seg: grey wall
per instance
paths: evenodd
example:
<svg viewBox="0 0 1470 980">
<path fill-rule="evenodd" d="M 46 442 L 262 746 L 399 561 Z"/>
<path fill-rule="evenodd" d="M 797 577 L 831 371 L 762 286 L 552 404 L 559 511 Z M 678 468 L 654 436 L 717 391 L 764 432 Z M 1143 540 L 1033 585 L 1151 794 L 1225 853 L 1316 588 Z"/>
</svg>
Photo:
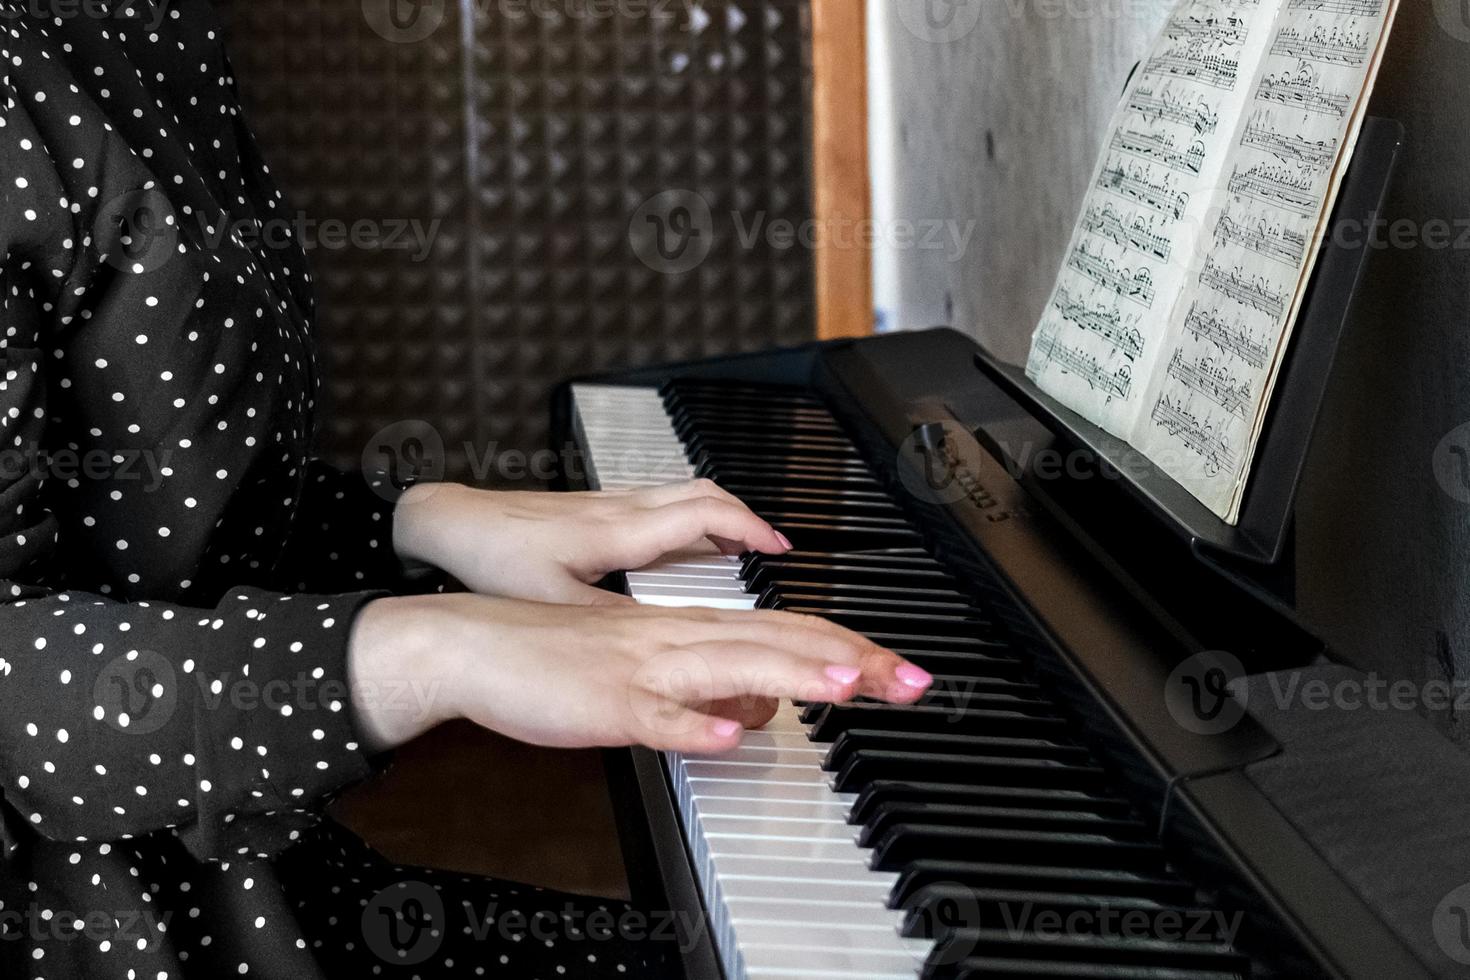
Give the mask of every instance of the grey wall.
<svg viewBox="0 0 1470 980">
<path fill-rule="evenodd" d="M 1463 241 L 1470 219 L 1470 11 L 1461 0 L 1405 0 L 1372 111 L 1402 119 L 1409 139 L 1386 216 L 1401 225 L 1401 242 L 1374 254 L 1309 463 L 1299 522 L 1300 606 L 1346 660 L 1394 679 L 1470 679 L 1470 478 L 1458 467 L 1457 445 L 1470 457 L 1470 431 L 1443 440 L 1470 416 L 1470 241 Z M 931 250 L 896 253 L 898 304 L 891 318 L 902 328 L 952 322 L 1009 359 L 1020 360 L 1051 287 L 1110 113 L 1126 77 L 1172 4 L 1147 0 L 982 0 L 974 28 L 956 41 L 937 40 L 916 14 L 928 0 L 888 3 L 887 25 L 896 125 L 891 137 L 899 179 L 891 189 L 896 214 L 976 220 L 975 240 L 958 262 Z M 1439 724 L 1470 742 L 1470 721 L 1449 710 L 1436 713 Z"/>
<path fill-rule="evenodd" d="M 1174 4 L 1169 0 L 976 0 L 955 6 L 957 19 L 947 28 L 933 28 L 922 13 L 927 6 L 941 11 L 947 3 L 928 0 L 873 0 L 887 7 L 886 39 L 893 92 L 893 158 L 899 178 L 892 189 L 894 214 L 917 221 L 940 219 L 977 223 L 966 251 L 957 259 L 947 250 L 912 248 L 895 252 L 898 298 L 889 322 L 905 330 L 949 322 L 971 331 L 996 352 L 1019 361 L 1055 281 L 1105 129 L 1130 71 Z"/>
</svg>

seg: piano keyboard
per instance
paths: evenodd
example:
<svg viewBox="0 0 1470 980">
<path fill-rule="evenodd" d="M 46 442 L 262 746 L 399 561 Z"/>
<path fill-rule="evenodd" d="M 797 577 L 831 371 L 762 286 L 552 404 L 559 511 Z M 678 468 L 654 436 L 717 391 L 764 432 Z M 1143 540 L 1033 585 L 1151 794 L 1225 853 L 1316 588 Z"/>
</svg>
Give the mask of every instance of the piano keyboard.
<svg viewBox="0 0 1470 980">
<path fill-rule="evenodd" d="M 804 392 L 765 386 L 675 382 L 663 390 L 578 384 L 573 390 L 574 420 L 593 488 L 626 489 L 710 477 L 790 537 L 796 548 L 786 556 L 677 556 L 627 576 L 629 593 L 640 602 L 660 605 L 783 609 L 827 617 L 891 647 L 936 676 L 935 688 L 916 704 L 783 705 L 770 727 L 748 734 L 735 754 L 719 757 L 663 754 L 722 967 L 728 980 L 787 978 L 878 980 L 1051 977 L 1213 980 L 1250 975 L 1251 966 L 1222 933 L 1185 936 L 1178 921 L 1229 927 L 1170 865 L 1162 849 L 1081 741 L 1061 708 L 1035 683 L 1027 658 L 980 601 L 924 550 L 922 538 L 823 405 Z M 1147 927 L 1123 932 L 1118 924 L 1129 912 Z M 1047 931 L 1052 915 L 1069 926 Z"/>
</svg>

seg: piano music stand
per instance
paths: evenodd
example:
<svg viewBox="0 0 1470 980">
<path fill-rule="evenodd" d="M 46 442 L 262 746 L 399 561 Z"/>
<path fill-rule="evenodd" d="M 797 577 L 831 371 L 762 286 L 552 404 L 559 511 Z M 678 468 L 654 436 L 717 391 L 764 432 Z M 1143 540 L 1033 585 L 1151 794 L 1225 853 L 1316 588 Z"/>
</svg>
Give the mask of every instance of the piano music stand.
<svg viewBox="0 0 1470 980">
<path fill-rule="evenodd" d="M 1324 242 L 1272 396 L 1237 526 L 1227 524 L 1135 449 L 1086 420 L 1037 388 L 1020 367 L 1008 364 L 983 351 L 975 356 L 977 367 L 1070 448 L 1091 455 L 1119 477 L 1117 482 L 1168 528 L 1185 539 L 1196 556 L 1260 595 L 1259 573 L 1279 570 L 1289 552 L 1297 490 L 1338 347 L 1369 255 L 1367 231 L 1376 227 L 1405 134 L 1400 122 L 1378 117 L 1367 117 L 1329 224 L 1331 233 Z M 999 431 L 988 441 L 1003 452 L 1015 472 L 1027 472 Z M 1244 566 L 1238 575 L 1229 565 Z"/>
</svg>

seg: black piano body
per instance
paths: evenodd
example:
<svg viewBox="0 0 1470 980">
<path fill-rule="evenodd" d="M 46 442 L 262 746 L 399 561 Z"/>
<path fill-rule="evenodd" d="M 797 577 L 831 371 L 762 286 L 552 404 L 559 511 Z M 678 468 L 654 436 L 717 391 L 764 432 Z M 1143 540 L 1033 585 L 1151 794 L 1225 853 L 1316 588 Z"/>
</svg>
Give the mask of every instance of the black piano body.
<svg viewBox="0 0 1470 980">
<path fill-rule="evenodd" d="M 976 365 L 977 346 L 957 331 L 933 330 L 694 363 L 597 379 L 602 383 L 658 388 L 676 379 L 786 386 L 812 392 L 827 405 L 922 529 L 930 551 L 961 579 L 1002 583 L 1035 643 L 1037 674 L 1067 709 L 1176 864 L 1215 906 L 1244 914 L 1236 946 L 1249 958 L 1251 977 L 1398 977 L 1470 975 L 1453 931 L 1464 918 L 1451 897 L 1470 877 L 1470 833 L 1456 817 L 1470 806 L 1470 767 L 1460 752 L 1411 711 L 1334 711 L 1282 692 L 1367 681 L 1333 660 L 1316 633 L 1291 609 L 1291 555 L 1268 567 L 1209 561 L 1094 460 L 1083 458 Z M 647 907 L 699 911 L 700 901 L 660 755 L 639 750 L 609 755 L 637 899 Z M 1247 688 L 1242 715 L 1220 731 L 1190 730 L 1165 698 L 1180 670 L 1209 669 L 1218 650 L 1233 658 Z M 708 933 L 694 937 L 684 963 L 689 977 L 720 976 Z M 554 410 L 560 439 L 574 440 L 566 390 Z M 567 482 L 577 486 L 580 471 L 572 463 Z"/>
</svg>

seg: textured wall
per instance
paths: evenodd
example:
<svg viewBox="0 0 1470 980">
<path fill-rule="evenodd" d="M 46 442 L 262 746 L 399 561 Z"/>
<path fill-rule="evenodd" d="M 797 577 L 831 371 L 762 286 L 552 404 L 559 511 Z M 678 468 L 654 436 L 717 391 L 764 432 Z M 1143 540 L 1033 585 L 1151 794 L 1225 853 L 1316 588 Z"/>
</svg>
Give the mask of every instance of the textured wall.
<svg viewBox="0 0 1470 980">
<path fill-rule="evenodd" d="M 1387 212 L 1389 247 L 1376 253 L 1342 355 L 1310 463 L 1300 521 L 1302 606 L 1322 624 L 1338 649 L 1360 666 L 1416 681 L 1452 679 L 1470 684 L 1470 478 L 1454 448 L 1470 452 L 1470 432 L 1444 439 L 1470 418 L 1470 105 L 1470 9 L 1458 0 L 1405 0 L 1373 105 L 1373 112 L 1402 119 L 1409 133 Z M 1470 744 L 1470 716 L 1447 709 L 1435 719 Z"/>
<path fill-rule="evenodd" d="M 1448 435 L 1470 420 L 1470 103 L 1470 9 L 1460 0 L 1405 0 L 1371 111 L 1403 120 L 1409 135 L 1386 217 L 1400 227 L 1399 242 L 1374 254 L 1309 462 L 1299 517 L 1299 606 L 1345 659 L 1392 679 L 1470 681 L 1470 429 Z M 933 43 L 911 28 L 918 17 L 894 5 L 888 15 L 898 120 L 898 212 L 976 219 L 975 243 L 960 262 L 948 263 L 932 252 L 899 253 L 902 326 L 950 321 L 1012 360 L 1021 360 L 1059 266 L 1109 113 L 1126 78 L 1170 4 L 1122 0 L 1076 0 L 1071 10 L 1132 11 L 1127 16 L 1049 17 L 1064 5 L 1046 0 L 999 0 L 977 4 L 979 22 L 957 42 Z M 1470 742 L 1470 719 L 1439 711 L 1436 721 Z"/>
<path fill-rule="evenodd" d="M 622 4 L 517 0 L 221 0 L 231 49 L 250 120 L 292 205 L 311 221 L 369 222 L 360 243 L 335 244 L 321 224 L 306 231 L 319 281 L 327 392 L 323 449 L 344 462 L 359 458 L 376 432 L 406 419 L 428 421 L 446 445 L 450 474 L 504 482 L 505 471 L 485 467 L 489 452 L 543 447 L 549 387 L 573 374 L 801 342 L 814 334 L 810 252 L 741 233 L 784 219 L 799 224 L 810 217 L 807 142 L 806 0 L 644 0 Z M 678 262 L 659 257 L 647 218 L 676 224 L 687 213 L 693 236 Z"/>
</svg>

